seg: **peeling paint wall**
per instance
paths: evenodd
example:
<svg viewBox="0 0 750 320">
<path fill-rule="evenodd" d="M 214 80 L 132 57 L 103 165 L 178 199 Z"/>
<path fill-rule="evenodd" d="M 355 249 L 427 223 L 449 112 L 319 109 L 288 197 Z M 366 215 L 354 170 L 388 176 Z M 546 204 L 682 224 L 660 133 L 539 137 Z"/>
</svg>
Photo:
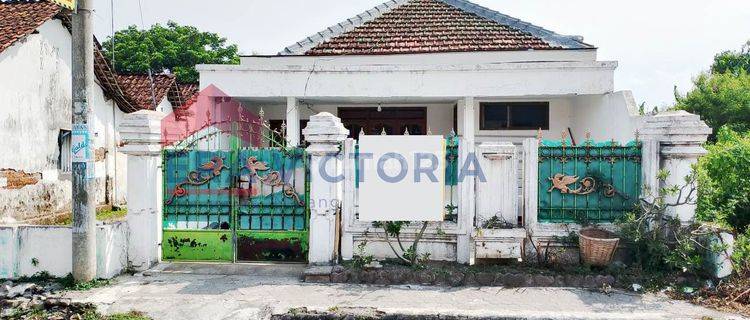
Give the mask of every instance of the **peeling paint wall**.
<svg viewBox="0 0 750 320">
<path fill-rule="evenodd" d="M 56 226 L 9 226 L 0 228 L 0 278 L 16 278 L 24 276 L 31 276 L 39 272 L 45 271 L 56 277 L 63 277 L 72 271 L 72 231 L 70 227 Z M 124 221 L 108 225 L 97 225 L 97 278 L 111 278 L 121 273 L 127 267 L 127 225 Z"/>
<path fill-rule="evenodd" d="M 30 35 L 0 53 L 0 151 L 0 169 L 9 169 L 5 172 L 23 172 L 34 176 L 36 182 L 18 186 L 12 185 L 17 181 L 0 176 L 0 221 L 12 221 L 44 216 L 56 212 L 69 210 L 71 189 L 70 174 L 58 170 L 60 151 L 58 140 L 61 130 L 71 130 L 71 35 L 59 20 L 50 20 L 38 28 L 38 32 Z M 93 147 L 101 157 L 95 164 L 96 198 L 98 203 L 103 203 L 107 200 L 114 204 L 124 203 L 125 175 L 116 174 L 115 167 L 118 171 L 125 170 L 124 154 L 119 162 L 115 161 L 116 141 L 115 127 L 123 114 L 112 101 L 105 98 L 102 90 L 97 86 L 93 93 L 91 124 Z"/>
</svg>

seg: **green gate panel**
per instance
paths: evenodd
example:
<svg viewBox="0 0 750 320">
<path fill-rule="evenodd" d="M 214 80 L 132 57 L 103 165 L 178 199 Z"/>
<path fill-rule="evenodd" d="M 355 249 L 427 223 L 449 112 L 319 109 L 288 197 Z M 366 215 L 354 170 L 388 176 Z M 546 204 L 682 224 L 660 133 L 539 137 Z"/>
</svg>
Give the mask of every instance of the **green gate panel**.
<svg viewBox="0 0 750 320">
<path fill-rule="evenodd" d="M 193 230 L 189 231 L 164 230 L 162 242 L 162 259 L 167 260 L 192 261 L 233 261 L 233 256 L 232 231 L 197 231 Z"/>
<path fill-rule="evenodd" d="M 303 148 L 245 148 L 233 143 L 231 151 L 219 150 L 163 150 L 164 206 L 162 256 L 164 260 L 183 261 L 306 261 L 308 249 L 309 204 L 308 159 Z"/>
<path fill-rule="evenodd" d="M 269 261 L 292 262 L 306 262 L 309 249 L 308 240 L 308 231 L 237 231 L 237 261 Z"/>
<path fill-rule="evenodd" d="M 539 148 L 538 185 L 538 222 L 581 222 L 585 220 L 592 222 L 612 222 L 633 210 L 638 203 L 641 190 L 641 143 L 631 142 L 623 146 L 612 142 L 597 143 L 589 140 L 580 145 L 570 146 L 570 142 L 552 141 L 542 141 Z"/>
</svg>

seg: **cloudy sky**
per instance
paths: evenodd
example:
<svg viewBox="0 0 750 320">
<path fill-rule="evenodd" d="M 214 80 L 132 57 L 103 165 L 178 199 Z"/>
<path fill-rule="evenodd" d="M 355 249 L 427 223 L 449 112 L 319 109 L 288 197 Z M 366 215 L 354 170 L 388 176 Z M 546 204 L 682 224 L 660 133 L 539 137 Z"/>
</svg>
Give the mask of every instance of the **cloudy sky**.
<svg viewBox="0 0 750 320">
<path fill-rule="evenodd" d="M 593 44 L 599 48 L 599 60 L 619 60 L 615 86 L 618 90 L 625 89 L 632 90 L 637 101 L 653 106 L 663 106 L 673 103 L 673 85 L 683 92 L 690 89 L 692 77 L 708 68 L 715 53 L 726 50 L 738 50 L 750 37 L 750 0 L 641 0 L 619 1 L 577 0 L 473 0 L 479 4 L 563 34 L 582 35 L 587 43 Z M 113 15 L 115 30 L 131 25 L 141 26 L 141 12 L 144 26 L 173 20 L 181 24 L 193 25 L 202 30 L 219 33 L 238 45 L 242 54 L 274 54 L 284 47 L 324 28 L 380 4 L 383 0 L 142 0 L 139 11 L 139 0 L 95 0 L 95 33 L 101 40 L 110 34 Z"/>
</svg>

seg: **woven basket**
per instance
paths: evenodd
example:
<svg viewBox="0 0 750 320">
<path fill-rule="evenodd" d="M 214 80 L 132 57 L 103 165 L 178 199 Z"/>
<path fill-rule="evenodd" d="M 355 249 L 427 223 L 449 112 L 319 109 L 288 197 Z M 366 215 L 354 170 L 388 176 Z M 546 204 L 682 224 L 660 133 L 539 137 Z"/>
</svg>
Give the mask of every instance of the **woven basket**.
<svg viewBox="0 0 750 320">
<path fill-rule="evenodd" d="M 579 234 L 579 244 L 581 257 L 584 263 L 596 266 L 606 266 L 611 262 L 620 240 L 616 235 L 608 231 L 594 228 L 587 228 L 581 230 Z"/>
</svg>

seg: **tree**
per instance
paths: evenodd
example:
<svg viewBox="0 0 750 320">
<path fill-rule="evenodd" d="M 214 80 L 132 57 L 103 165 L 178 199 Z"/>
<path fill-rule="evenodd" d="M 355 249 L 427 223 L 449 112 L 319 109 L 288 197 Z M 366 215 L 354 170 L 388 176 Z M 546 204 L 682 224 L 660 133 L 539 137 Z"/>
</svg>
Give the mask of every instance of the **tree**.
<svg viewBox="0 0 750 320">
<path fill-rule="evenodd" d="M 711 68 L 711 72 L 715 74 L 731 73 L 732 74 L 737 75 L 744 71 L 746 73 L 750 73 L 750 41 L 748 41 L 739 52 L 731 51 L 726 51 L 719 54 L 714 57 L 714 62 Z"/>
<path fill-rule="evenodd" d="M 135 26 L 131 26 L 126 29 L 117 31 L 114 36 L 114 56 L 116 71 L 123 73 L 146 73 L 149 69 L 155 73 L 169 72 L 176 75 L 178 81 L 185 83 L 193 83 L 198 81 L 198 73 L 195 68 L 195 64 L 232 64 L 239 63 L 238 48 L 235 44 L 228 45 L 227 40 L 214 33 L 200 31 L 192 26 L 182 26 L 170 20 L 165 27 L 157 23 L 147 30 L 140 30 Z M 112 37 L 109 37 L 102 46 L 106 57 L 112 57 Z"/>
<path fill-rule="evenodd" d="M 750 129 L 750 41 L 739 51 L 726 51 L 715 56 L 710 72 L 703 73 L 693 80 L 694 88 L 684 96 L 675 91 L 675 97 L 677 101 L 675 108 L 697 114 L 712 127 L 717 129 L 723 126 L 727 126 L 734 130 L 742 132 Z"/>
<path fill-rule="evenodd" d="M 720 129 L 717 135 L 717 142 L 707 146 L 708 154 L 700 159 L 698 169 L 699 182 L 697 216 L 700 220 L 716 222 L 732 227 L 739 233 L 748 232 L 750 224 L 750 132 L 743 134 L 732 131 L 725 127 Z"/>
<path fill-rule="evenodd" d="M 723 126 L 728 126 L 734 130 L 742 132 L 750 130 L 750 76 L 743 71 L 736 75 L 730 73 L 712 74 L 705 73 L 698 76 L 694 81 L 695 88 L 684 96 L 677 96 L 676 108 L 700 115 L 711 127 L 717 129 Z"/>
</svg>

